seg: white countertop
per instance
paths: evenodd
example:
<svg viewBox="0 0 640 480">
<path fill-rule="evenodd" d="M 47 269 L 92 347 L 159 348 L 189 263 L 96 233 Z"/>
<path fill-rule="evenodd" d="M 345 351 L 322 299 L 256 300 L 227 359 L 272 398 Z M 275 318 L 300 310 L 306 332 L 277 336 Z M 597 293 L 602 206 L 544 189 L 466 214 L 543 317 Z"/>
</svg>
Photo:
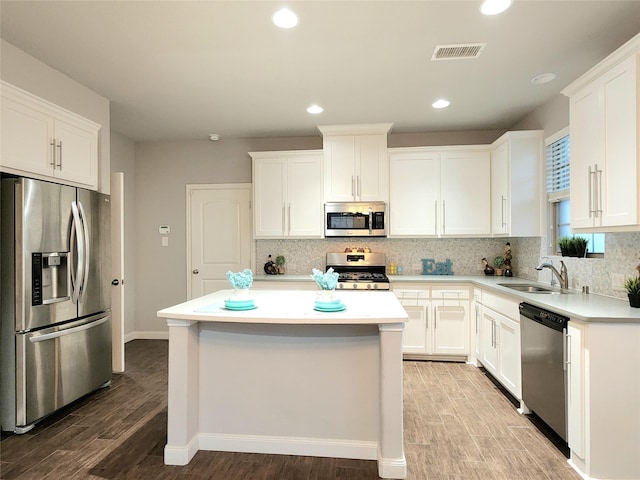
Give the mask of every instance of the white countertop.
<svg viewBox="0 0 640 480">
<path fill-rule="evenodd" d="M 513 290 L 498 284 L 529 284 L 549 287 L 549 285 L 534 281 L 514 277 L 492 276 L 419 275 L 403 275 L 399 276 L 389 276 L 392 286 L 404 283 L 420 283 L 431 284 L 454 283 L 468 283 L 499 294 L 510 297 L 517 301 L 523 301 L 554 312 L 568 316 L 573 319 L 589 322 L 628 323 L 640 323 L 640 309 L 630 307 L 628 301 L 595 294 L 585 294 L 572 290 L 565 294 L 558 295 L 526 293 Z M 290 282 L 313 281 L 309 275 L 257 275 L 255 280 L 282 282 Z M 369 293 L 367 292 L 339 292 L 343 293 Z M 382 292 L 371 292 L 376 296 Z"/>
<path fill-rule="evenodd" d="M 313 324 L 317 325 L 378 324 L 405 323 L 409 318 L 392 292 L 370 292 L 336 291 L 336 295 L 347 308 L 340 312 L 320 312 L 314 310 L 316 291 L 260 290 L 251 289 L 250 294 L 257 308 L 251 310 L 237 311 L 226 310 L 223 302 L 233 294 L 233 290 L 223 290 L 158 311 L 158 317 L 164 318 L 205 322 L 280 324 Z"/>
</svg>

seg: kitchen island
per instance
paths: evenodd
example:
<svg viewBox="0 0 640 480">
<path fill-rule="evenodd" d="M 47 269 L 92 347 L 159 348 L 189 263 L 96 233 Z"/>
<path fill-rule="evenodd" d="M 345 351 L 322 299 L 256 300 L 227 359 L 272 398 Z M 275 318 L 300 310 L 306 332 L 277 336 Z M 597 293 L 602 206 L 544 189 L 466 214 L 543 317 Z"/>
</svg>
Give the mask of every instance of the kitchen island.
<svg viewBox="0 0 640 480">
<path fill-rule="evenodd" d="M 223 290 L 159 311 L 157 316 L 168 319 L 169 333 L 168 435 L 165 456 L 165 464 L 186 465 L 198 450 L 209 450 L 333 457 L 377 460 L 381 478 L 406 478 L 406 469 L 403 445 L 402 360 L 401 339 L 407 315 L 392 292 L 335 292 L 346 306 L 345 311 L 329 313 L 314 311 L 315 291 L 251 291 L 257 309 L 230 312 L 223 304 L 233 290 Z"/>
</svg>

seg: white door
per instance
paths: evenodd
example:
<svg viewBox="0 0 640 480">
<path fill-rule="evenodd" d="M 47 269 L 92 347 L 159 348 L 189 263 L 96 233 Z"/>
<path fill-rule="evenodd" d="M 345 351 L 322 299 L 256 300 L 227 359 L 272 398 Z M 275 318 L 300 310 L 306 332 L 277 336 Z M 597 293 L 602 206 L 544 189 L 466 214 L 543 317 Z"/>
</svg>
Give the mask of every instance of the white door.
<svg viewBox="0 0 640 480">
<path fill-rule="evenodd" d="M 111 173 L 111 244 L 112 266 L 112 369 L 115 372 L 124 372 L 125 368 L 124 341 L 124 275 L 124 172 Z"/>
<path fill-rule="evenodd" d="M 231 288 L 226 279 L 227 271 L 237 272 L 252 266 L 252 244 L 250 198 L 251 200 L 251 184 L 228 184 L 226 185 L 187 185 L 187 212 L 188 218 L 187 265 L 189 278 L 187 295 L 190 300 L 221 289 Z"/>
</svg>

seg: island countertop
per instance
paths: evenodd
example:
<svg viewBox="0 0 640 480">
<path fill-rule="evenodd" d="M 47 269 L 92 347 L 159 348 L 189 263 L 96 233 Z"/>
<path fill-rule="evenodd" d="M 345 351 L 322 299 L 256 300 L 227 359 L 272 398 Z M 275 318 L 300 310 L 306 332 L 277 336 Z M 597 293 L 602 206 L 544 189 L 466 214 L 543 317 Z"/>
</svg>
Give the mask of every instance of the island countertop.
<svg viewBox="0 0 640 480">
<path fill-rule="evenodd" d="M 317 291 L 250 290 L 250 296 L 254 299 L 255 309 L 236 311 L 226 309 L 224 301 L 232 296 L 234 290 L 221 290 L 211 294 L 160 310 L 158 316 L 164 318 L 210 322 L 274 324 L 319 324 L 323 325 L 340 324 L 386 324 L 403 323 L 408 320 L 407 314 L 392 292 L 375 291 L 371 292 L 336 291 L 335 295 L 346 306 L 345 310 L 338 312 L 322 312 L 314 310 Z"/>
</svg>

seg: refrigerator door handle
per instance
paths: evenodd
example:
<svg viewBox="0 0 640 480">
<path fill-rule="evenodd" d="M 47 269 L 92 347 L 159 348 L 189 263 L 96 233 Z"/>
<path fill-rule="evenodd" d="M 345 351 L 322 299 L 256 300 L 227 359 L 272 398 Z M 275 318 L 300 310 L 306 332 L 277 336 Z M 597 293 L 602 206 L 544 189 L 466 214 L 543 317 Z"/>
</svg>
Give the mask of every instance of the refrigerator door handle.
<svg viewBox="0 0 640 480">
<path fill-rule="evenodd" d="M 72 257 L 71 262 L 72 266 L 71 273 L 72 285 L 73 289 L 72 294 L 72 299 L 74 303 L 78 303 L 81 291 L 81 287 L 84 280 L 85 237 L 82 230 L 82 226 L 78 207 L 75 201 L 71 202 L 72 224 L 70 239 L 70 253 Z M 76 262 L 75 252 L 77 248 L 77 264 L 75 274 L 73 266 Z"/>
<path fill-rule="evenodd" d="M 72 334 L 95 327 L 104 323 L 109 320 L 110 316 L 106 316 L 102 318 L 102 319 L 70 328 L 49 333 L 31 337 L 29 339 L 30 343 L 35 343 L 49 340 Z"/>
<path fill-rule="evenodd" d="M 82 204 L 79 200 L 77 203 L 79 210 L 80 216 L 82 221 L 81 225 L 84 237 L 85 246 L 84 251 L 84 255 L 81 260 L 84 264 L 84 273 L 82 281 L 80 285 L 79 295 L 81 300 L 84 298 L 86 290 L 86 283 L 89 277 L 89 272 L 91 249 L 88 225 L 87 222 L 87 218 Z"/>
</svg>

